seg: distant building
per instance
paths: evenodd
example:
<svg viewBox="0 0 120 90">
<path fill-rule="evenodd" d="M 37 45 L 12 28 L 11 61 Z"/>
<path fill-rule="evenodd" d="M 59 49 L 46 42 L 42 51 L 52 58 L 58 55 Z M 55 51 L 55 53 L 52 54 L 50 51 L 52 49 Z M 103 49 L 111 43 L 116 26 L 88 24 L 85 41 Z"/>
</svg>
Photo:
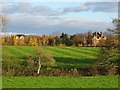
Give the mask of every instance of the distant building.
<svg viewBox="0 0 120 90">
<path fill-rule="evenodd" d="M 14 45 L 24 45 L 25 35 L 23 34 L 16 34 L 18 35 L 14 35 Z"/>
<path fill-rule="evenodd" d="M 103 32 L 94 32 L 92 36 L 92 42 L 94 46 L 96 46 L 101 43 L 102 41 L 106 40 L 106 36 L 103 35 Z M 103 44 L 104 43 L 102 43 L 102 44 Z"/>
<path fill-rule="evenodd" d="M 15 34 L 15 39 L 17 40 L 20 39 L 18 40 L 23 40 L 25 36 L 24 34 L 17 34 L 16 36 Z"/>
</svg>

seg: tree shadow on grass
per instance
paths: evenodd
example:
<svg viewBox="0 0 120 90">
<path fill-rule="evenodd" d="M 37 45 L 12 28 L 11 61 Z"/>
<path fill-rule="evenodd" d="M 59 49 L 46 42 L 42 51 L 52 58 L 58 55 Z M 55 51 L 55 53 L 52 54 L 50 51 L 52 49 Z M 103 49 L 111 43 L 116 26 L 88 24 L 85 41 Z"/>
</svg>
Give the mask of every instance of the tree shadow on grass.
<svg viewBox="0 0 120 90">
<path fill-rule="evenodd" d="M 56 62 L 68 64 L 91 64 L 95 62 L 95 60 L 93 59 L 84 59 L 82 60 L 74 58 L 64 57 L 54 57 L 56 61 Z"/>
</svg>

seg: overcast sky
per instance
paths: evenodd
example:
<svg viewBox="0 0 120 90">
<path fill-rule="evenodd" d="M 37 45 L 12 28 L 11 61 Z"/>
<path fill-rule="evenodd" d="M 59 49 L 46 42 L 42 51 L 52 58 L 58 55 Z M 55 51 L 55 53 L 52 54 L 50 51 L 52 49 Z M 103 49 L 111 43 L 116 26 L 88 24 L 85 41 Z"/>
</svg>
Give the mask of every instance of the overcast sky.
<svg viewBox="0 0 120 90">
<path fill-rule="evenodd" d="M 118 7 L 117 2 L 8 2 L 10 3 L 5 3 L 4 7 L 9 20 L 8 21 L 8 26 L 7 30 L 8 32 L 21 33 L 29 34 L 30 33 L 41 35 L 42 34 L 46 34 L 48 35 L 52 33 L 53 32 L 59 31 L 60 32 L 64 32 L 70 34 L 80 33 L 84 33 L 90 30 L 91 31 L 104 31 L 108 28 L 112 28 L 113 26 L 111 22 L 114 17 L 115 19 L 118 15 L 117 16 Z"/>
</svg>

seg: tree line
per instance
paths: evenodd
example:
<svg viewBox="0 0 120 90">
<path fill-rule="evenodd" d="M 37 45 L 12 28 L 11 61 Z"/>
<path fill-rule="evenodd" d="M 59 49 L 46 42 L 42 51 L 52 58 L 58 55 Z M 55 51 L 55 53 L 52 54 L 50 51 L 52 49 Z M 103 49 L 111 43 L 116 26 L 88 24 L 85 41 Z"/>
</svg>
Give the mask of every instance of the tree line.
<svg viewBox="0 0 120 90">
<path fill-rule="evenodd" d="M 95 33 L 88 32 L 86 36 L 86 34 L 79 34 L 69 35 L 65 33 L 62 33 L 61 36 L 53 36 L 49 35 L 51 36 L 44 35 L 40 36 L 34 35 L 28 35 L 20 34 L 8 36 L 3 36 L 0 41 L 1 41 L 2 45 L 20 46 L 105 46 L 105 42 L 106 38 L 103 34 L 102 32 L 93 32 Z"/>
</svg>

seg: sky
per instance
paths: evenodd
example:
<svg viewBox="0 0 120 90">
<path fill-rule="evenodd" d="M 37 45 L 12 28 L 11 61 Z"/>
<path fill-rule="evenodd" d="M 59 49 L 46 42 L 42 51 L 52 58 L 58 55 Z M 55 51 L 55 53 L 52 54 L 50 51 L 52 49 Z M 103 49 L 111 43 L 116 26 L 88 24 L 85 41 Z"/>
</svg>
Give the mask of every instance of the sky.
<svg viewBox="0 0 120 90">
<path fill-rule="evenodd" d="M 3 3 L 3 6 L 6 14 L 8 18 L 7 30 L 8 32 L 17 33 L 22 33 L 27 34 L 31 33 L 33 34 L 42 35 L 44 34 L 49 35 L 54 32 L 62 32 L 70 34 L 82 33 L 86 33 L 88 31 L 93 31 L 91 32 L 98 31 L 104 31 L 109 28 L 113 28 L 114 27 L 112 23 L 111 23 L 113 18 L 117 18 L 118 16 L 118 3 L 116 2 L 38 2 L 28 1 L 25 1 L 21 2 L 9 2 Z"/>
</svg>

